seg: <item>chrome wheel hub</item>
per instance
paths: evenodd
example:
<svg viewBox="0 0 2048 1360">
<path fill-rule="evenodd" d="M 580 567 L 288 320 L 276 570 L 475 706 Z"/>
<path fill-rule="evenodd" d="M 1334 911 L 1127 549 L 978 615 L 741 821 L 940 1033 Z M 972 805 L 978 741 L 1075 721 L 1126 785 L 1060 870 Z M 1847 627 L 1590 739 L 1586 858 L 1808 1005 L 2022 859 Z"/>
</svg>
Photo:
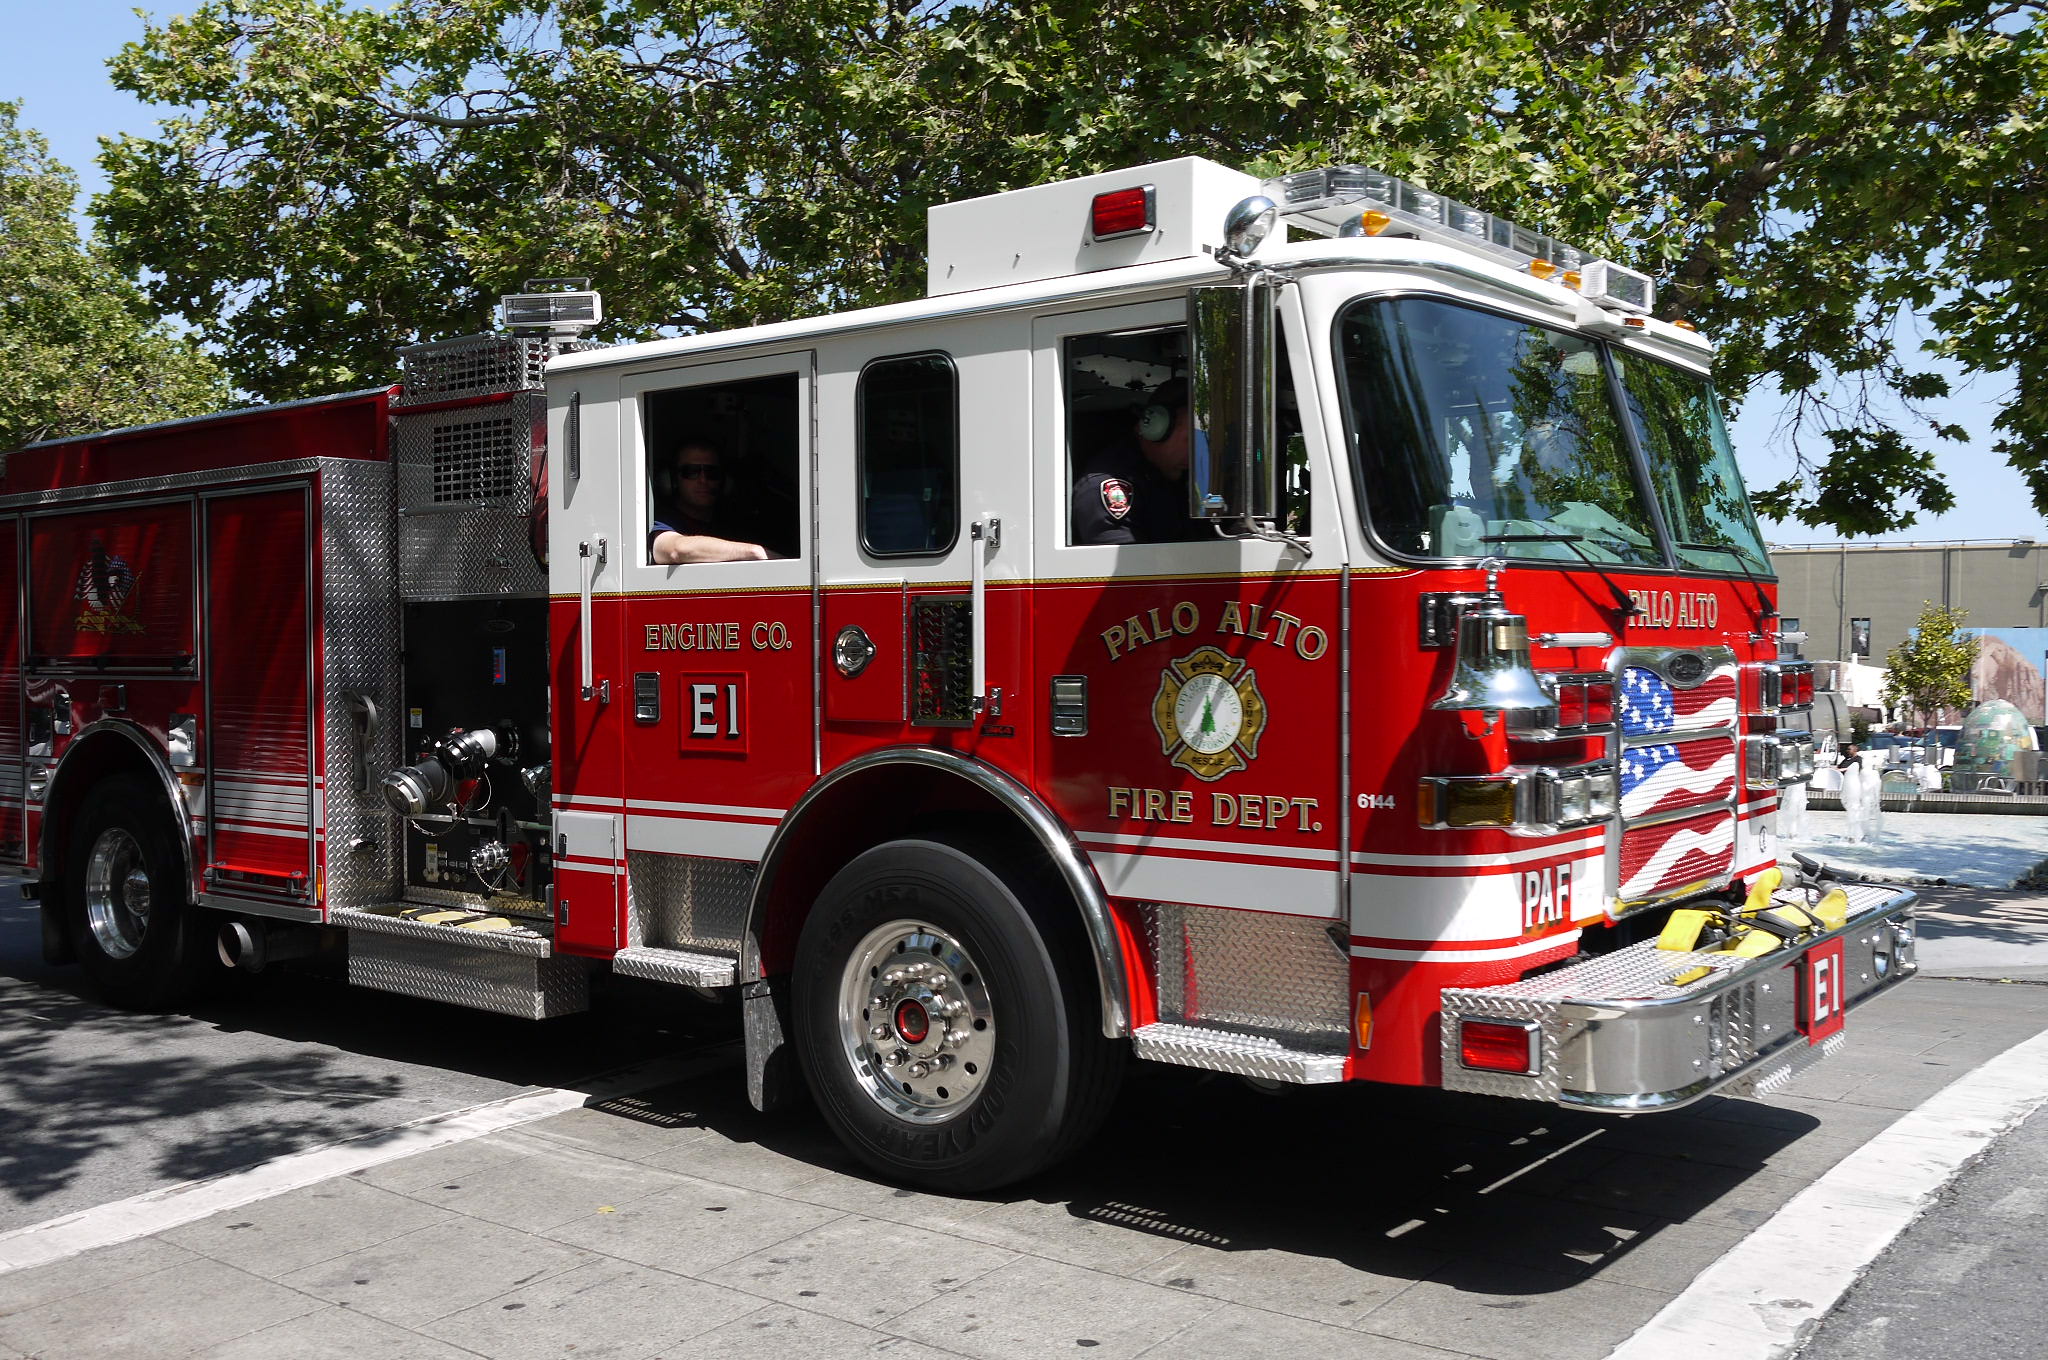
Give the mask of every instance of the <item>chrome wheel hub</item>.
<svg viewBox="0 0 2048 1360">
<path fill-rule="evenodd" d="M 92 848 L 85 875 L 84 896 L 88 926 L 98 947 L 111 959 L 130 958 L 140 947 L 146 934 L 152 894 L 146 862 L 139 844 L 126 829 L 111 826 L 102 832 Z"/>
<path fill-rule="evenodd" d="M 986 984 L 976 964 L 955 939 L 923 923 L 898 919 L 870 931 L 852 951 L 838 991 L 842 1050 L 858 1085 L 885 1111 L 912 1122 L 939 1122 L 961 1111 L 987 1079 L 995 1041 L 994 1017 Z"/>
</svg>

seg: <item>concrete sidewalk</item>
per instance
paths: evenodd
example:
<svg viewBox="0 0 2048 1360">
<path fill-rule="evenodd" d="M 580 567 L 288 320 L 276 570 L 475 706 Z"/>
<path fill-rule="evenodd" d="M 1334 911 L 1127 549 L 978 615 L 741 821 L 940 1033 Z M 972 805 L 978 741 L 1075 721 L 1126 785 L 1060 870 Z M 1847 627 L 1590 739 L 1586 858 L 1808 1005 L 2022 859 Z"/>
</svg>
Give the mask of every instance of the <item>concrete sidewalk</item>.
<svg viewBox="0 0 2048 1360">
<path fill-rule="evenodd" d="M 1855 1012 L 1847 1050 L 1766 1103 L 1712 1099 L 1686 1112 L 1628 1120 L 1421 1090 L 1310 1087 L 1266 1097 L 1231 1079 L 1167 1069 L 1138 1069 L 1105 1134 L 1073 1163 L 998 1198 L 953 1200 L 878 1184 L 857 1173 L 807 1112 L 766 1119 L 747 1108 L 738 1071 L 723 1067 L 682 1082 L 327 1181 L 138 1240 L 0 1278 L 0 1356 L 394 1360 L 456 1357 L 973 1356 L 1352 1356 L 1396 1360 L 1465 1355 L 1501 1360 L 1597 1360 L 1808 1182 L 1954 1077 L 2048 1026 L 2048 988 L 1922 979 Z"/>
</svg>

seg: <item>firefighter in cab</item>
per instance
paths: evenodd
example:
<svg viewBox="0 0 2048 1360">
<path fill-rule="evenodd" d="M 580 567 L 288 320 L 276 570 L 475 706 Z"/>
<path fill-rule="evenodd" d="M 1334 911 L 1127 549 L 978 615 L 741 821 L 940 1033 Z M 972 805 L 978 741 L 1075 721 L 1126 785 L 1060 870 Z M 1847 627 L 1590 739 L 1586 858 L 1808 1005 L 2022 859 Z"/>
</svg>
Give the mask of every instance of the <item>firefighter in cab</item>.
<svg viewBox="0 0 2048 1360">
<path fill-rule="evenodd" d="M 1128 434 L 1096 452 L 1075 484 L 1072 505 L 1072 541 L 1076 544 L 1119 544 L 1185 541 L 1213 536 L 1207 525 L 1189 517 L 1185 480 L 1189 461 L 1190 433 L 1187 383 L 1177 376 L 1158 386 L 1138 409 Z"/>
</svg>

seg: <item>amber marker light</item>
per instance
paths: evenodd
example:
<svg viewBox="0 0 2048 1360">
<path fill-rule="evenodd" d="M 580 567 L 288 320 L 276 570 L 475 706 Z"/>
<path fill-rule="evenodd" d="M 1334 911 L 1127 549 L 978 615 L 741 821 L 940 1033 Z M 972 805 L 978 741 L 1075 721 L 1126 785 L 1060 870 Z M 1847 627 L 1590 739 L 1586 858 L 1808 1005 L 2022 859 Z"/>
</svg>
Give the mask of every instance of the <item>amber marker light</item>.
<svg viewBox="0 0 2048 1360">
<path fill-rule="evenodd" d="M 1537 278 L 1547 280 L 1553 277 L 1558 271 L 1557 265 L 1547 259 L 1535 259 L 1530 261 L 1528 266 L 1529 272 Z"/>
<path fill-rule="evenodd" d="M 1357 1045 L 1362 1051 L 1370 1048 L 1372 1025 L 1371 1003 L 1369 993 L 1360 991 L 1357 996 L 1355 1015 L 1355 1030 Z"/>
</svg>

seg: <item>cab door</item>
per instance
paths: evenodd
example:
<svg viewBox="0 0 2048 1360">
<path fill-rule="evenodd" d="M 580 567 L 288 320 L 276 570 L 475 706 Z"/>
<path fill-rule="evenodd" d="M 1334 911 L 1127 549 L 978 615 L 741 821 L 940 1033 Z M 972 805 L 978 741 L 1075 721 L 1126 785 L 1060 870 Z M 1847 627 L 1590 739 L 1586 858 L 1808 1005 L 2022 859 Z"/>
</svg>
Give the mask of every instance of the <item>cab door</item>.
<svg viewBox="0 0 2048 1360">
<path fill-rule="evenodd" d="M 625 470 L 621 556 L 625 611 L 620 707 L 624 745 L 624 851 L 630 873 L 657 873 L 673 867 L 643 855 L 723 861 L 729 866 L 684 866 L 726 884 L 737 867 L 759 861 L 772 830 L 813 779 L 816 768 L 812 518 L 813 356 L 808 350 L 724 362 L 655 366 L 623 375 L 619 408 L 621 457 Z M 683 487 L 676 475 L 678 449 L 687 443 L 715 448 L 721 473 L 714 515 L 718 537 L 760 546 L 765 559 L 658 565 L 651 560 L 652 527 L 674 514 Z M 707 894 L 691 893 L 691 924 L 673 940 L 721 941 L 738 921 L 710 920 Z M 725 908 L 740 896 L 728 890 L 716 895 Z"/>
<path fill-rule="evenodd" d="M 1036 726 L 1042 789 L 1078 836 L 1111 895 L 1132 901 L 1250 909 L 1299 917 L 1340 919 L 1339 842 L 1342 807 L 1343 550 L 1329 477 L 1310 474 L 1309 450 L 1321 442 L 1312 402 L 1281 401 L 1292 467 L 1285 488 L 1290 527 L 1309 552 L 1277 542 L 1188 531 L 1186 541 L 1075 542 L 1076 524 L 1099 530 L 1105 509 L 1138 523 L 1157 510 L 1137 503 L 1144 496 L 1186 497 L 1185 482 L 1152 476 L 1139 435 L 1163 427 L 1148 398 L 1186 374 L 1186 305 L 1178 298 L 1041 318 L 1034 333 L 1034 471 L 1037 500 L 1035 620 L 1042 639 L 1036 688 L 1059 697 L 1058 709 Z M 1288 381 L 1308 367 L 1300 328 L 1290 320 Z M 1102 469 L 1114 470 L 1119 498 L 1110 500 Z M 1077 509 L 1072 498 L 1085 492 L 1103 500 Z"/>
<path fill-rule="evenodd" d="M 1028 780 L 1030 715 L 1040 710 L 1030 686 L 1028 436 L 1023 357 L 1018 346 L 998 343 L 1001 323 L 982 318 L 839 344 L 830 351 L 822 386 L 821 490 L 823 767 L 829 770 L 872 749 L 902 745 L 936 746 L 981 759 Z M 1021 341 L 1024 322 L 1010 322 Z"/>
</svg>

